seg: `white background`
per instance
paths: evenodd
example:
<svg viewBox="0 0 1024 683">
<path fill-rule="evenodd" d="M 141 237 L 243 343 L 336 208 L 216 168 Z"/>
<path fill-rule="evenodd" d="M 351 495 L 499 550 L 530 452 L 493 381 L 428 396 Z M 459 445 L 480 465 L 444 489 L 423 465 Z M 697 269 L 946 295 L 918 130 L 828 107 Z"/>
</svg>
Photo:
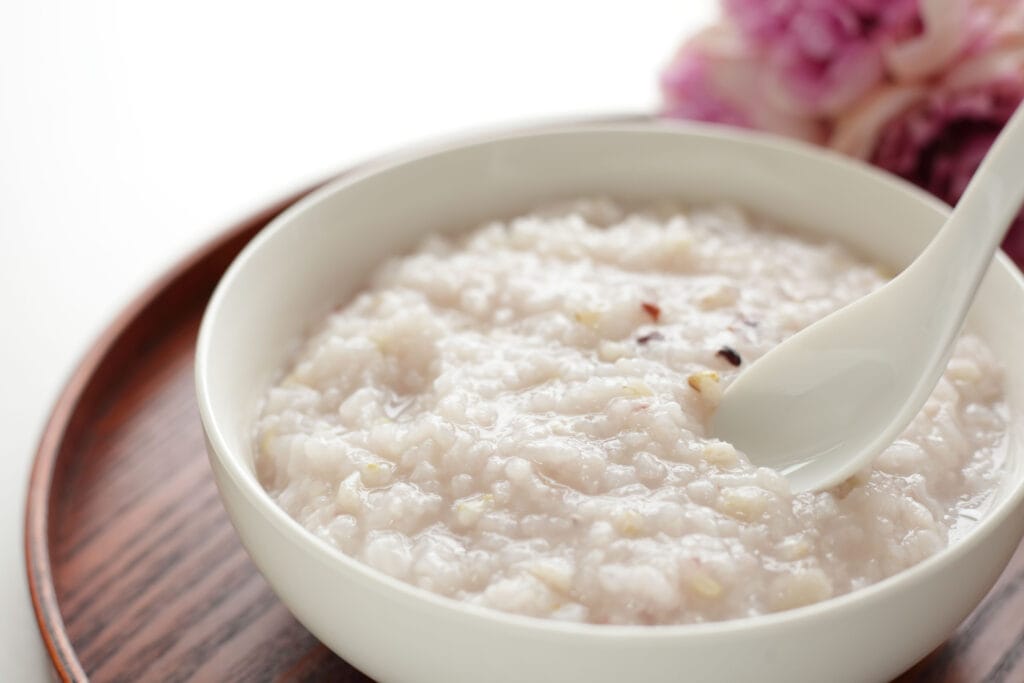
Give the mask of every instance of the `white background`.
<svg viewBox="0 0 1024 683">
<path fill-rule="evenodd" d="M 674 0 L 502 2 L 441 0 L 414 2 L 98 2 L 39 0 L 0 0 L 0 431 L 0 680 L 26 682 L 45 679 L 47 666 L 28 601 L 22 554 L 22 514 L 28 469 L 42 424 L 61 386 L 90 341 L 136 292 L 191 248 L 255 208 L 363 158 L 413 142 L 476 128 L 554 116 L 652 110 L 657 104 L 656 74 L 682 37 L 715 15 L 713 0 Z"/>
</svg>

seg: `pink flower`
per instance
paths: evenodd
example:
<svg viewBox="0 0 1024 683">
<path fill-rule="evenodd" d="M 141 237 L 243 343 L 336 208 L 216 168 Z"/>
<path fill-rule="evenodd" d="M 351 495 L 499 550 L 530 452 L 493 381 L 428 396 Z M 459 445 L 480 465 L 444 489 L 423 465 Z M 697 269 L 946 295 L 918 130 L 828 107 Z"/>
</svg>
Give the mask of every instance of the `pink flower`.
<svg viewBox="0 0 1024 683">
<path fill-rule="evenodd" d="M 936 91 L 883 126 L 870 160 L 877 165 L 912 181 L 952 204 L 958 199 L 989 148 L 1024 96 L 1024 84 L 1007 79 L 972 88 L 955 91 Z"/>
<path fill-rule="evenodd" d="M 661 84 L 665 114 L 672 117 L 726 124 L 769 131 L 818 143 L 824 142 L 824 128 L 819 122 L 808 117 L 781 111 L 766 104 L 765 85 L 757 55 L 746 46 L 735 31 L 729 25 L 718 25 L 705 30 L 683 45 L 661 75 Z"/>
<path fill-rule="evenodd" d="M 764 74 L 769 80 L 774 104 L 786 110 L 807 115 L 819 115 L 837 113 L 885 79 L 885 69 L 882 49 L 884 36 L 914 32 L 917 21 L 917 0 L 724 0 L 725 15 L 736 23 L 743 36 L 764 54 Z"/>
<path fill-rule="evenodd" d="M 752 114 L 744 101 L 746 97 L 736 97 L 740 84 L 750 80 L 755 74 L 755 70 L 738 43 L 729 43 L 729 37 L 713 29 L 700 34 L 681 48 L 662 75 L 661 84 L 665 105 L 665 113 L 673 117 L 733 125 L 743 127 L 754 127 Z"/>
<path fill-rule="evenodd" d="M 902 82 L 927 79 L 949 65 L 977 42 L 979 36 L 987 30 L 991 14 L 983 2 L 971 2 L 963 0 L 919 0 L 919 15 L 918 20 L 921 30 L 915 35 L 886 41 L 882 48 L 886 67 L 894 80 Z"/>
<path fill-rule="evenodd" d="M 735 22 L 745 39 L 762 51 L 765 59 L 764 74 L 770 80 L 776 106 L 806 115 L 833 115 L 845 109 L 888 78 L 907 80 L 928 78 L 951 63 L 975 41 L 991 12 L 981 3 L 972 3 L 968 0 L 722 0 L 728 17 Z M 987 0 L 994 5 L 1014 0 Z"/>
<path fill-rule="evenodd" d="M 822 143 L 875 164 L 913 182 L 951 203 L 956 203 L 998 133 L 1024 98 L 1024 0 L 722 0 L 726 19 L 685 44 L 662 75 L 666 114 L 755 128 Z M 1024 265 L 1024 217 L 1003 246 Z"/>
<path fill-rule="evenodd" d="M 838 118 L 829 145 L 837 150 L 860 157 L 915 183 L 951 204 L 956 203 L 982 159 L 1003 126 L 1024 99 L 1024 25 L 1022 21 L 1020 36 L 1007 32 L 1000 38 L 1001 44 L 959 63 L 932 87 L 890 85 L 878 89 L 857 106 Z M 1003 246 L 1016 260 L 1024 262 L 1024 220 L 1021 216 Z"/>
</svg>

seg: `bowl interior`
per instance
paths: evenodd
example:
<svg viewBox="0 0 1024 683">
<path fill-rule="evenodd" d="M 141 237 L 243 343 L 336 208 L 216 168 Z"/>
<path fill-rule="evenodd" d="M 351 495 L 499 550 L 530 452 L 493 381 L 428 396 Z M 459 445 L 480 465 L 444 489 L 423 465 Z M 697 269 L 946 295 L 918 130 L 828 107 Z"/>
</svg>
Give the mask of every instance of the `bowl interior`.
<svg viewBox="0 0 1024 683">
<path fill-rule="evenodd" d="M 693 203 L 730 202 L 800 233 L 835 238 L 881 264 L 897 269 L 913 259 L 941 223 L 948 209 L 925 193 L 866 166 L 806 146 L 754 134 L 672 123 L 585 126 L 492 138 L 396 161 L 332 183 L 290 208 L 245 249 L 224 278 L 204 318 L 197 353 L 197 376 L 201 408 L 215 452 L 240 485 L 273 506 L 256 481 L 252 469 L 251 428 L 261 395 L 305 331 L 335 305 L 344 303 L 363 285 L 370 271 L 386 257 L 409 250 L 428 233 L 461 231 L 493 218 L 506 217 L 550 201 L 600 194 L 630 202 L 670 198 Z M 997 498 L 1005 500 L 1022 484 L 1024 385 L 1024 287 L 1018 271 L 1000 255 L 979 293 L 968 325 L 985 337 L 1006 367 L 1008 396 L 1013 418 L 1008 438 L 1009 468 Z"/>
</svg>

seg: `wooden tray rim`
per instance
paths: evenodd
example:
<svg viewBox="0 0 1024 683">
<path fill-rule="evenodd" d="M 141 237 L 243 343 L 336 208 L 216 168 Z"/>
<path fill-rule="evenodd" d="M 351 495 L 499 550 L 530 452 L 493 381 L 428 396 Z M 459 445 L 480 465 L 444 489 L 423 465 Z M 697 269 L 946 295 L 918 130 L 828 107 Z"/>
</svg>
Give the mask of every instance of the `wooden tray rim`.
<svg viewBox="0 0 1024 683">
<path fill-rule="evenodd" d="M 160 295 L 221 248 L 244 233 L 265 225 L 294 203 L 322 185 L 321 182 L 277 200 L 226 228 L 188 252 L 128 303 L 105 328 L 80 359 L 61 390 L 43 429 L 31 469 L 25 506 L 24 533 L 24 559 L 31 602 L 43 643 L 56 673 L 62 681 L 87 681 L 88 677 L 68 636 L 54 586 L 49 544 L 49 513 L 54 476 L 70 422 L 80 407 L 80 399 L 93 380 L 98 367 L 122 338 L 131 324 L 153 306 Z"/>
</svg>

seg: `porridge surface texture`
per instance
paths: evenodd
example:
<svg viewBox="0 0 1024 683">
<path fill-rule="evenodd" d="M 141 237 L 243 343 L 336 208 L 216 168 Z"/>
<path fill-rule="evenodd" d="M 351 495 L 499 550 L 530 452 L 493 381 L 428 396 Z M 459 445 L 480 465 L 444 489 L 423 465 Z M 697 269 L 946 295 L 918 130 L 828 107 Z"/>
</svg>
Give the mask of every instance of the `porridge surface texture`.
<svg viewBox="0 0 1024 683">
<path fill-rule="evenodd" d="M 883 284 L 886 277 L 836 244 L 812 243 L 769 228 L 728 206 L 682 209 L 665 205 L 629 212 L 608 201 L 591 199 L 485 226 L 456 238 L 430 237 L 414 254 L 392 260 L 376 270 L 367 289 L 313 330 L 265 398 L 255 430 L 257 475 L 278 504 L 310 531 L 360 561 L 403 581 L 452 598 L 524 615 L 601 624 L 676 624 L 739 618 L 809 604 L 877 582 L 938 552 L 982 514 L 1001 473 L 1006 415 L 999 368 L 982 340 L 965 333 L 939 385 L 915 421 L 867 470 L 827 492 L 792 495 L 780 474 L 752 466 L 742 452 L 708 435 L 708 424 L 724 387 L 751 362 L 796 331 Z"/>
</svg>

